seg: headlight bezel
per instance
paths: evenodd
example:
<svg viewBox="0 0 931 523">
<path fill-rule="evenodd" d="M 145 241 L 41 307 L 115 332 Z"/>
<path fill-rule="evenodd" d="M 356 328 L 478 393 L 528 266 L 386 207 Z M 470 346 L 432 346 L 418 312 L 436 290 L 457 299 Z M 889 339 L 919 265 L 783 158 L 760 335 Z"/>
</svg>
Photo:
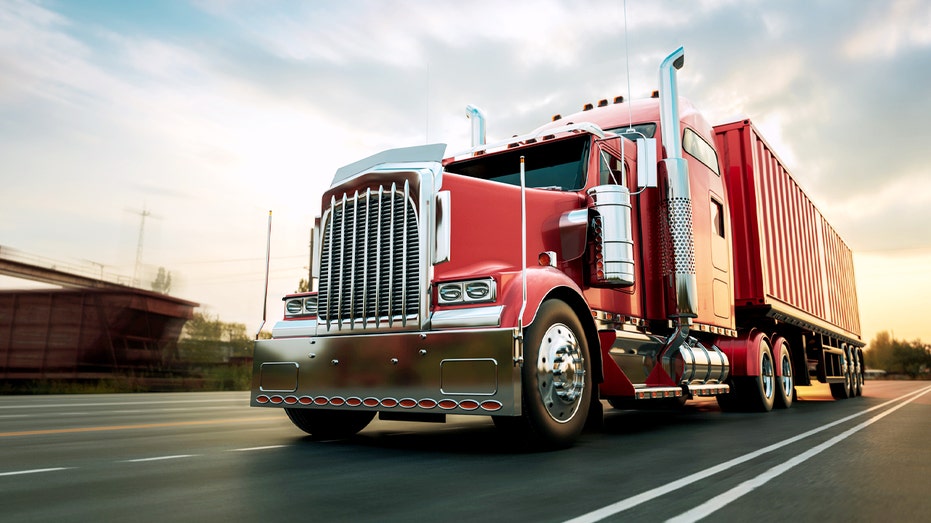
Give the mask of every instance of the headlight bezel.
<svg viewBox="0 0 931 523">
<path fill-rule="evenodd" d="M 437 304 L 443 306 L 470 304 L 489 303 L 495 302 L 497 298 L 497 283 L 495 279 L 490 277 L 476 279 L 442 282 L 436 284 Z"/>
<path fill-rule="evenodd" d="M 316 317 L 317 313 L 318 296 L 316 292 L 312 294 L 287 296 L 283 298 L 284 304 L 284 314 L 285 318 Z"/>
</svg>

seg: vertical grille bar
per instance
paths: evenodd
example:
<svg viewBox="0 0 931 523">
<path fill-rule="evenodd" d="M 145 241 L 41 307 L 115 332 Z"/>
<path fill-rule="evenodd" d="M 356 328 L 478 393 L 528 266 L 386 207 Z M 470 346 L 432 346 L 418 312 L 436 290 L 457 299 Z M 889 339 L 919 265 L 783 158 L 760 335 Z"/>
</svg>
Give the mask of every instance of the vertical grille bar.
<svg viewBox="0 0 931 523">
<path fill-rule="evenodd" d="M 382 237 L 381 217 L 383 205 L 384 187 L 379 187 L 378 196 L 376 203 L 377 210 L 375 224 L 377 232 L 376 252 L 375 257 L 376 262 L 375 275 L 375 299 L 373 315 L 375 319 L 376 327 L 379 327 L 381 323 L 381 301 L 380 297 L 381 289 L 381 266 L 383 242 Z"/>
<path fill-rule="evenodd" d="M 402 258 L 401 267 L 402 271 L 401 306 L 401 318 L 402 326 L 407 326 L 407 294 L 406 290 L 407 282 L 407 249 L 408 231 L 407 227 L 402 225 L 402 245 L 406 247 L 402 251 Z M 410 190 L 409 181 L 405 179 L 403 196 L 404 198 L 403 202 L 408 202 L 410 198 Z M 402 215 L 402 224 L 404 218 Z"/>
<path fill-rule="evenodd" d="M 394 316 L 391 312 L 393 308 L 394 296 L 394 264 L 395 232 L 394 228 L 395 206 L 395 199 L 391 198 L 389 209 L 389 236 L 388 240 L 389 244 L 388 284 L 387 292 L 388 296 L 387 308 L 388 310 L 388 320 L 389 326 L 393 326 L 394 320 Z M 397 189 L 396 183 L 392 183 L 391 188 L 391 193 L 394 194 Z"/>
<path fill-rule="evenodd" d="M 338 283 L 339 293 L 337 299 L 338 300 L 336 312 L 337 328 L 342 329 L 342 316 L 344 295 L 343 286 L 346 280 L 345 275 L 345 265 L 344 261 L 346 258 L 346 239 L 347 198 L 345 194 L 342 196 L 340 219 L 339 252 L 339 278 Z"/>
<path fill-rule="evenodd" d="M 322 257 L 322 261 L 326 263 L 327 268 L 326 273 L 328 277 L 325 281 L 321 282 L 321 287 L 327 289 L 323 294 L 326 296 L 327 304 L 331 304 L 333 300 L 333 291 L 331 283 L 334 279 L 334 266 L 333 261 L 334 249 L 333 242 L 335 223 L 336 200 L 335 197 L 331 197 L 330 208 L 330 216 L 328 232 L 325 236 L 323 247 L 326 251 Z M 330 325 L 331 314 L 327 314 L 326 321 L 328 330 Z M 321 274 L 325 273 L 321 270 Z"/>
<path fill-rule="evenodd" d="M 359 194 L 356 190 L 351 200 L 353 212 L 352 214 L 351 231 L 352 240 L 349 244 L 350 254 L 350 270 L 349 287 L 347 292 L 349 299 L 348 309 L 351 313 L 355 311 L 356 265 L 356 251 L 358 228 L 358 222 L 360 211 L 358 203 L 359 201 Z M 349 321 L 350 330 L 354 329 L 356 314 L 350 314 Z M 364 316 L 362 319 L 364 324 Z"/>
<path fill-rule="evenodd" d="M 369 258 L 370 230 L 371 204 L 371 188 L 366 188 L 365 201 L 369 204 L 368 209 L 365 215 L 365 220 L 363 225 L 364 229 L 364 237 L 363 258 L 367 264 Z M 369 289 L 369 277 L 363 278 L 362 300 L 361 315 L 362 327 L 364 328 L 370 305 L 368 293 Z"/>
</svg>

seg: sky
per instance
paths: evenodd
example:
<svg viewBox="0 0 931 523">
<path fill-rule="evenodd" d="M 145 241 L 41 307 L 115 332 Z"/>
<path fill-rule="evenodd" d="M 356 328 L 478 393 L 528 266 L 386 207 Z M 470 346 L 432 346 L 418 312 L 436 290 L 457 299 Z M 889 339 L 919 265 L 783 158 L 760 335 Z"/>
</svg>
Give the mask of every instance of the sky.
<svg viewBox="0 0 931 523">
<path fill-rule="evenodd" d="M 715 124 L 749 116 L 818 207 L 853 250 L 864 341 L 885 330 L 898 339 L 931 341 L 931 322 L 923 315 L 931 301 L 931 179 L 926 153 L 931 102 L 931 3 L 919 0 L 688 1 L 622 0 L 557 1 L 193 0 L 0 0 L 0 251 L 148 286 L 160 266 L 172 273 L 172 295 L 201 303 L 200 311 L 256 330 L 262 320 L 268 211 L 273 210 L 268 308 L 269 322 L 281 317 L 281 296 L 294 290 L 307 271 L 309 231 L 335 169 L 385 149 L 440 142 L 449 144 L 448 155 L 469 148 L 471 133 L 464 107 L 472 103 L 487 112 L 489 142 L 519 134 L 605 97 L 642 98 L 658 87 L 657 65 L 674 49 L 685 46 L 685 66 L 679 73 L 679 89 Z M 0 277 L 2 287 L 33 285 Z"/>
</svg>

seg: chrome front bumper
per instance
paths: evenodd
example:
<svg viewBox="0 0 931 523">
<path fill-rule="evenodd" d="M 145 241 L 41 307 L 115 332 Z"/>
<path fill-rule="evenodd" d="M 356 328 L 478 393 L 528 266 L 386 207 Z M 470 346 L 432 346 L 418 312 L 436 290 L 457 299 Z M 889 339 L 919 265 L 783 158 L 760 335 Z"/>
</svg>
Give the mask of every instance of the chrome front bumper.
<svg viewBox="0 0 931 523">
<path fill-rule="evenodd" d="M 303 337 L 255 341 L 251 406 L 264 406 L 427 413 L 517 415 L 521 414 L 520 367 L 514 363 L 517 345 L 513 329 L 497 328 L 449 331 Z"/>
</svg>

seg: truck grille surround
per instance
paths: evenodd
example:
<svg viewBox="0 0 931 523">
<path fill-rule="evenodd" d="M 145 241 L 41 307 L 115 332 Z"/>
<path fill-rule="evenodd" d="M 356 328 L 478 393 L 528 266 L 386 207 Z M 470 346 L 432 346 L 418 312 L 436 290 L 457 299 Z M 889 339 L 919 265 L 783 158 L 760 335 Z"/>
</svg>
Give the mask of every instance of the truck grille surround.
<svg viewBox="0 0 931 523">
<path fill-rule="evenodd" d="M 420 235 L 417 210 L 410 194 L 410 185 L 406 180 L 401 188 L 395 182 L 332 198 L 321 222 L 322 246 L 320 259 L 318 312 L 320 323 L 331 333 L 364 329 L 418 327 L 421 295 L 420 270 Z"/>
</svg>

